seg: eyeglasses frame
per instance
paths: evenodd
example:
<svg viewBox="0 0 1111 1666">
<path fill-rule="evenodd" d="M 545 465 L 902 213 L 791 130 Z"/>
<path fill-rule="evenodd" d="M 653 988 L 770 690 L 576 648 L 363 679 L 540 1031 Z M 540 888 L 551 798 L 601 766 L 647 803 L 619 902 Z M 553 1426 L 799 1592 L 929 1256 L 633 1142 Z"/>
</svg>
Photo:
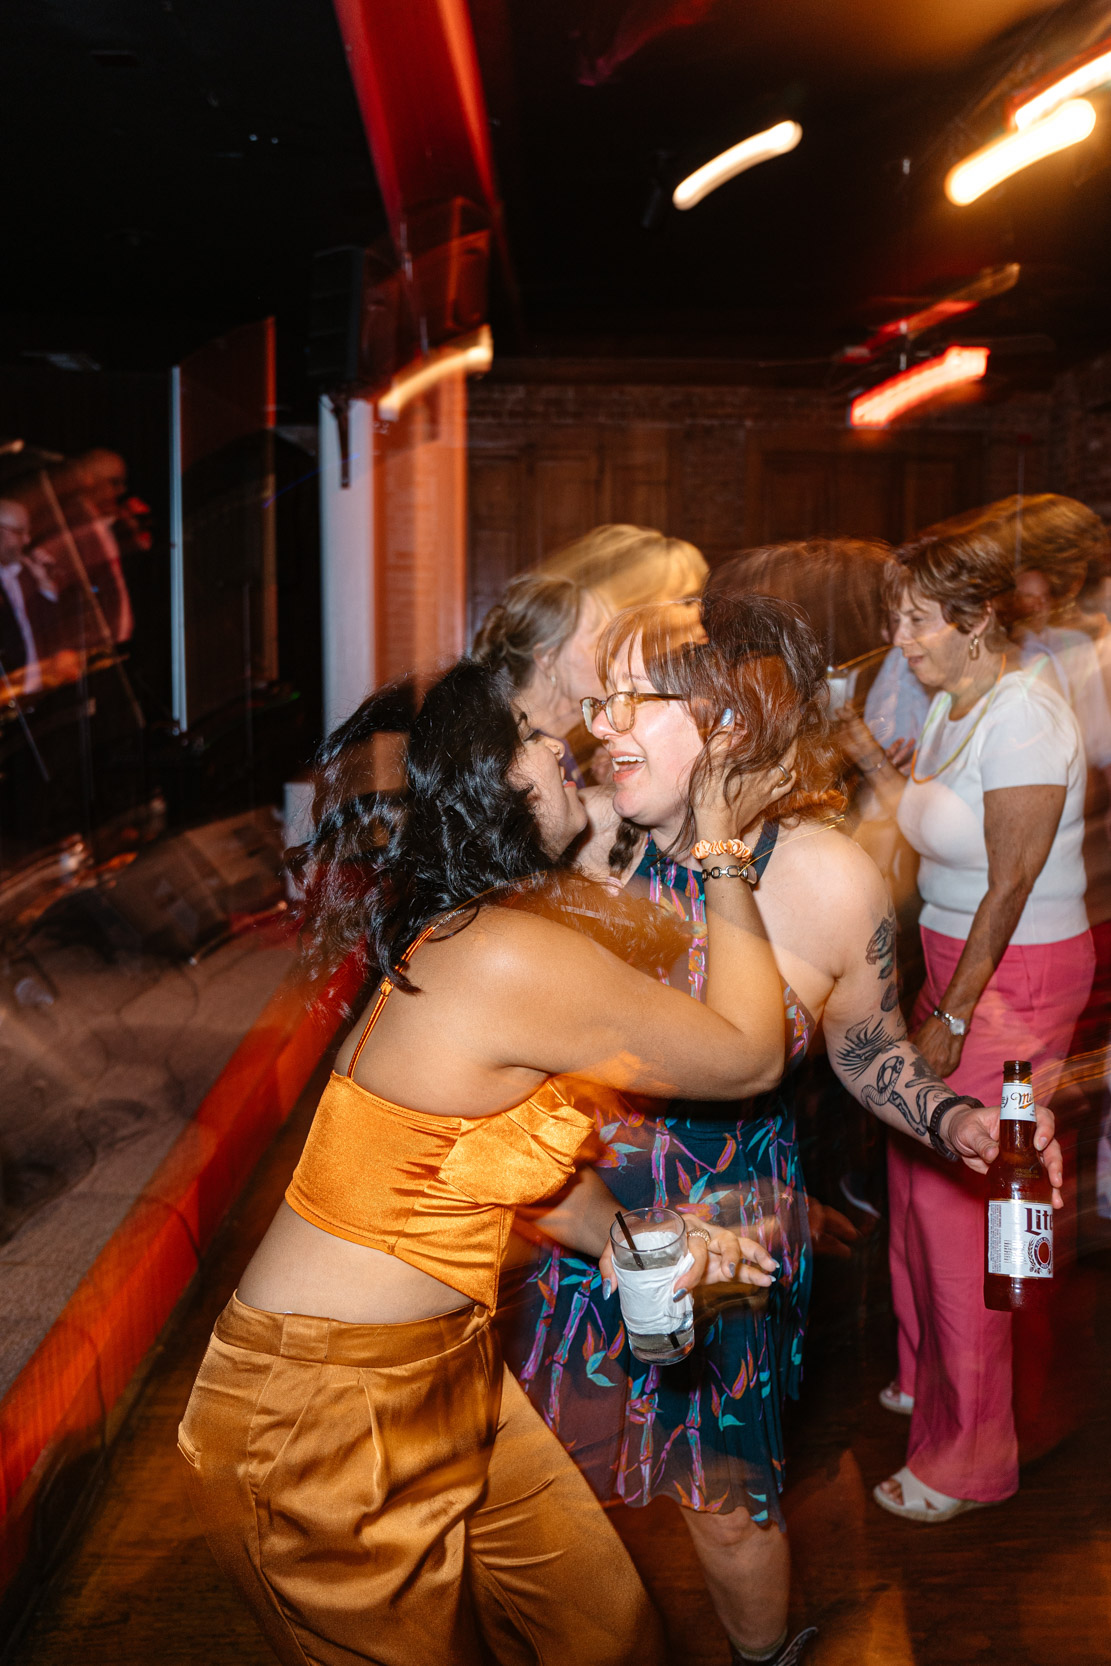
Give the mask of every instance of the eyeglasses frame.
<svg viewBox="0 0 1111 1666">
<path fill-rule="evenodd" d="M 593 722 L 600 711 L 605 711 L 610 728 L 617 734 L 629 733 L 635 725 L 637 705 L 644 702 L 665 701 L 683 701 L 683 695 L 631 690 L 615 690 L 603 700 L 588 696 L 580 698 L 580 706 L 586 727 L 592 731 Z M 618 728 L 609 709 L 612 702 L 617 698 L 631 700 L 633 704 L 633 714 L 630 722 L 625 728 Z"/>
</svg>

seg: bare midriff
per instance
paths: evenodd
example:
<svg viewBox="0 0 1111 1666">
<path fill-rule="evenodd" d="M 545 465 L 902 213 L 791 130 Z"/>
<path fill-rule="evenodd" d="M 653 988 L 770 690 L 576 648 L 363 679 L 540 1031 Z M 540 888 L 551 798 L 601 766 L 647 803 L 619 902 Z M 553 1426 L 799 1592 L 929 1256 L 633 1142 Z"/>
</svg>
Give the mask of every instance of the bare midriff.
<svg viewBox="0 0 1111 1666">
<path fill-rule="evenodd" d="M 396 1255 L 348 1241 L 313 1225 L 283 1202 L 239 1283 L 236 1295 L 248 1306 L 275 1313 L 300 1313 L 356 1324 L 405 1323 L 430 1318 L 470 1305 L 468 1297 Z"/>
</svg>

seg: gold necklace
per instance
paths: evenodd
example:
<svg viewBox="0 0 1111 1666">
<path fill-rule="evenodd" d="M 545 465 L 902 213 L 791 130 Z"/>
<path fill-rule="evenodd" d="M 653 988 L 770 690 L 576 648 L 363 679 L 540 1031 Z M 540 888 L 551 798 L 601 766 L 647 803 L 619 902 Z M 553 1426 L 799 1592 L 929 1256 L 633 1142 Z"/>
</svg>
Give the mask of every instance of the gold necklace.
<svg viewBox="0 0 1111 1666">
<path fill-rule="evenodd" d="M 1004 655 L 994 682 L 984 704 L 984 708 L 967 734 L 950 756 L 936 769 L 927 775 L 919 776 L 915 771 L 922 743 L 926 738 L 925 732 L 915 750 L 911 765 L 910 780 L 916 784 L 925 784 L 935 779 L 957 759 L 969 743 L 993 702 L 1005 670 L 1006 660 Z"/>
</svg>

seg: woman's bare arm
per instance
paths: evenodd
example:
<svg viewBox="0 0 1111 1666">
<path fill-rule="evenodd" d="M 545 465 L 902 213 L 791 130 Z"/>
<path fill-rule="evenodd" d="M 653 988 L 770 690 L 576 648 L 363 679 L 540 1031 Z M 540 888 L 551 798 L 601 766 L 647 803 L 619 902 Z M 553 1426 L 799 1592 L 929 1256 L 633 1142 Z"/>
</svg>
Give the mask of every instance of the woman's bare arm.
<svg viewBox="0 0 1111 1666">
<path fill-rule="evenodd" d="M 785 1027 L 781 978 L 750 887 L 743 879 L 707 879 L 708 973 L 705 1006 L 633 970 L 599 947 L 545 920 L 490 910 L 486 928 L 491 939 L 500 939 L 502 954 L 486 949 L 487 970 L 473 983 L 495 1002 L 500 1022 L 490 1032 L 501 1063 L 590 1077 L 602 1083 L 662 1097 L 738 1098 L 776 1085 L 784 1067 Z M 730 838 L 757 819 L 762 809 L 788 789 L 790 774 L 774 766 L 745 778 L 736 801 L 727 801 L 720 780 L 712 778 L 695 810 L 698 838 Z"/>
<path fill-rule="evenodd" d="M 988 859 L 988 888 L 974 917 L 969 936 L 940 1005 L 942 1010 L 967 1022 L 1009 944 L 1030 892 L 1048 857 L 1065 803 L 1066 788 L 1054 785 L 1028 785 L 984 792 L 984 833 Z M 944 1023 L 930 1016 L 913 1038 L 923 1054 L 940 1075 L 950 1075 L 959 1064 L 964 1038 L 952 1036 Z"/>
<path fill-rule="evenodd" d="M 857 1101 L 895 1129 L 926 1144 L 932 1111 L 955 1093 L 908 1036 L 897 995 L 895 915 L 879 873 L 874 873 L 870 884 L 858 881 L 840 922 L 845 944 L 842 967 L 825 1007 L 823 1022 L 830 1062 L 838 1078 Z M 975 1111 L 959 1105 L 942 1117 L 939 1133 L 957 1149 L 969 1167 L 981 1173 L 997 1154 L 998 1107 Z M 1053 1186 L 1060 1187 L 1062 1180 L 1061 1152 L 1055 1140 L 1053 1114 L 1039 1106 L 1035 1140 Z"/>
<path fill-rule="evenodd" d="M 534 1227 L 545 1237 L 601 1260 L 603 1274 L 612 1279 L 612 1265 L 608 1257 L 610 1230 L 618 1212 L 618 1203 L 595 1168 L 584 1167 L 553 1203 L 517 1211 L 517 1224 L 530 1238 Z M 700 1282 L 715 1283 L 735 1278 L 762 1288 L 772 1284 L 777 1263 L 758 1242 L 700 1219 L 694 1223 L 709 1236 L 709 1241 L 699 1236 L 690 1237 L 687 1244 L 694 1264 L 676 1277 L 675 1290 L 692 1289 Z"/>
</svg>

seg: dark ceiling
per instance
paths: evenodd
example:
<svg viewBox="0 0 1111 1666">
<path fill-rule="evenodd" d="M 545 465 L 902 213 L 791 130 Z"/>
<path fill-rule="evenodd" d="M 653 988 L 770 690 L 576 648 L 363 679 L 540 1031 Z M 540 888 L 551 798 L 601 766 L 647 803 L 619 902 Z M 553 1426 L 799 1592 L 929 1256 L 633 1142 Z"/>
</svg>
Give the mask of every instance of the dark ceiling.
<svg viewBox="0 0 1111 1666">
<path fill-rule="evenodd" d="M 991 266 L 1018 259 L 1024 271 L 1017 289 L 976 316 L 976 329 L 1014 337 L 1048 334 L 1065 356 L 1110 343 L 1106 285 L 1111 264 L 1111 108 L 1086 146 L 1048 161 L 964 210 L 949 206 L 941 189 L 948 167 L 999 131 L 1005 85 L 1019 85 L 1111 28 L 1111 7 L 1009 0 L 963 5 L 947 0 L 863 0 L 836 5 L 816 0 L 627 0 L 542 6 L 473 0 L 529 345 L 567 351 L 822 359 L 898 311 L 906 297 L 931 297 Z M 735 141 L 789 115 L 803 124 L 797 151 L 733 180 L 686 214 L 670 206 L 670 190 L 683 175 Z M 1048 344 L 1026 340 L 1027 358 Z"/>
<path fill-rule="evenodd" d="M 1004 0 L 471 0 L 519 300 L 503 280 L 495 284 L 494 333 L 500 352 L 789 360 L 768 374 L 822 381 L 832 355 L 915 297 L 930 297 L 1004 260 L 1023 264 L 1018 287 L 976 315 L 977 332 L 1016 343 L 1011 360 L 1020 379 L 1035 384 L 1071 359 L 1111 345 L 1107 292 L 1111 261 L 1111 107 L 1086 145 L 1042 164 L 966 210 L 951 209 L 941 194 L 946 168 L 998 130 L 1005 94 L 1111 29 L 1111 4 Z M 0 269 L 0 356 L 9 363 L 40 353 L 86 354 L 95 363 L 160 365 L 230 325 L 276 311 L 287 365 L 300 364 L 313 251 L 382 236 L 384 219 L 330 0 L 23 0 L 0 12 L 0 115 L 4 140 L 7 257 Z M 788 114 L 803 124 L 797 151 L 735 180 L 685 215 L 668 205 L 675 181 L 724 146 Z"/>
<path fill-rule="evenodd" d="M 28 351 L 82 352 L 109 365 L 163 365 L 228 326 L 277 312 L 281 338 L 301 339 L 306 324 L 309 264 L 313 251 L 342 243 L 369 243 L 383 234 L 385 222 L 330 0 L 14 0 L 0 11 L 0 131 L 3 135 L 6 256 L 0 268 L 0 350 L 9 361 Z"/>
</svg>

